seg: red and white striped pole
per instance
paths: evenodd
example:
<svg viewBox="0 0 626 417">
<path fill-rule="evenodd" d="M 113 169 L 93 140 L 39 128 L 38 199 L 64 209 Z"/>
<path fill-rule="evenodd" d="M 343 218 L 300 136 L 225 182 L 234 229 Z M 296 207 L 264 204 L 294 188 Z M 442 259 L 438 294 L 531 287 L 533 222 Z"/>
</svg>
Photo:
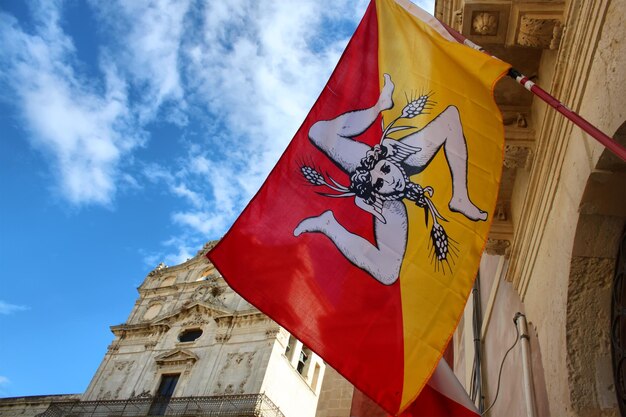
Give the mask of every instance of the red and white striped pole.
<svg viewBox="0 0 626 417">
<path fill-rule="evenodd" d="M 512 67 L 507 74 L 528 90 L 544 101 L 591 136 L 597 140 L 608 149 L 621 159 L 626 162 L 626 148 L 601 131 L 582 117 L 570 109 L 561 102 L 533 82 L 527 77 Z M 457 41 L 481 52 L 488 53 L 485 49 L 471 41 L 455 30 L 442 22 L 441 23 L 446 29 Z"/>
</svg>

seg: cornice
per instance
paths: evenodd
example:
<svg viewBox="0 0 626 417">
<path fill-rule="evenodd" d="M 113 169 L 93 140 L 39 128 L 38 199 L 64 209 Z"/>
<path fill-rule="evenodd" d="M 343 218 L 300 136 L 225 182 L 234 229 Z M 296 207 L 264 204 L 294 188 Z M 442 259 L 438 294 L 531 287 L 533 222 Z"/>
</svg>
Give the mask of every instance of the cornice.
<svg viewBox="0 0 626 417">
<path fill-rule="evenodd" d="M 114 335 L 121 339 L 140 338 L 149 337 L 155 334 L 161 334 L 167 332 L 170 328 L 170 326 L 164 323 L 143 323 L 139 324 L 122 324 L 109 327 Z"/>
<path fill-rule="evenodd" d="M 538 135 L 535 154 L 531 170 L 529 182 L 521 212 L 521 216 L 515 230 L 513 244 L 511 248 L 511 263 L 506 277 L 508 281 L 512 281 L 522 300 L 524 299 L 539 251 L 548 218 L 552 209 L 569 139 L 574 125 L 553 109 L 546 106 L 545 116 Z M 587 79 L 597 47 L 604 18 L 609 4 L 608 0 L 589 1 L 581 0 L 571 0 L 566 11 L 566 25 L 557 56 L 556 65 L 549 91 L 576 111 L 580 108 L 585 89 Z"/>
<path fill-rule="evenodd" d="M 211 264 L 206 255 L 218 242 L 217 240 L 207 242 L 192 258 L 191 258 L 180 264 L 172 266 L 168 266 L 163 263 L 159 263 L 153 270 L 148 273 L 140 287 L 139 286 L 138 291 L 141 292 L 144 285 L 151 280 L 167 274 L 174 274 L 183 270 L 191 269 L 200 264 L 205 264 L 209 265 Z"/>
</svg>

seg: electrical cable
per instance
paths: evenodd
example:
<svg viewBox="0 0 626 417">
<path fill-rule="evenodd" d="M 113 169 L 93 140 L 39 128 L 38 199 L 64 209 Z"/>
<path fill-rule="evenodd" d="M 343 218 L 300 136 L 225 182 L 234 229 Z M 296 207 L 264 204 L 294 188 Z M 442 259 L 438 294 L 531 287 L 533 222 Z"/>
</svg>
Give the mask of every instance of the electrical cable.
<svg viewBox="0 0 626 417">
<path fill-rule="evenodd" d="M 481 416 L 484 416 L 495 404 L 498 398 L 499 391 L 500 387 L 501 377 L 504 363 L 508 355 L 516 345 L 519 340 L 520 336 L 518 327 L 515 324 L 516 333 L 516 337 L 515 341 L 511 347 L 507 350 L 503 357 L 500 367 L 498 375 L 498 379 L 496 393 L 493 401 L 489 407 L 485 411 L 481 413 Z M 517 318 L 516 316 L 514 323 Z"/>
<path fill-rule="evenodd" d="M 484 408 L 482 392 L 482 368 L 481 364 L 482 360 L 482 346 L 480 336 L 480 330 L 482 326 L 482 322 L 480 288 L 480 273 L 478 273 L 475 280 L 472 291 L 473 303 L 472 325 L 474 349 L 474 358 L 470 382 L 470 398 L 474 404 L 478 398 L 478 408 L 481 412 Z"/>
</svg>

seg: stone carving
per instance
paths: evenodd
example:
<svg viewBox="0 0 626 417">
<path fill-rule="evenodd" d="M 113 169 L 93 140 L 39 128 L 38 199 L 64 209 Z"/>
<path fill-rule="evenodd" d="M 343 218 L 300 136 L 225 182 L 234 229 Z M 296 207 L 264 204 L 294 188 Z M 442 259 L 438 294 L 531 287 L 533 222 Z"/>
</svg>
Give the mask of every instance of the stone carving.
<svg viewBox="0 0 626 417">
<path fill-rule="evenodd" d="M 162 323 L 150 324 L 149 322 L 144 324 L 131 325 L 125 324 L 111 327 L 112 332 L 121 340 L 143 339 L 157 337 L 168 330 L 169 330 L 169 325 Z"/>
<path fill-rule="evenodd" d="M 279 331 L 279 329 L 277 328 L 275 329 L 270 329 L 266 330 L 265 334 L 267 338 L 274 338 L 278 335 Z"/>
<path fill-rule="evenodd" d="M 505 155 L 503 164 L 507 168 L 513 169 L 514 168 L 526 168 L 529 164 L 530 159 L 532 154 L 531 149 L 527 147 L 511 145 L 505 145 Z"/>
<path fill-rule="evenodd" d="M 129 360 L 125 360 L 123 361 L 115 361 L 109 369 L 107 373 L 106 382 L 101 386 L 98 394 L 98 398 L 103 399 L 117 399 L 121 391 L 122 387 L 126 386 L 126 382 L 132 370 L 135 361 Z"/>
<path fill-rule="evenodd" d="M 494 218 L 495 219 L 499 221 L 506 221 L 508 217 L 507 214 L 506 208 L 504 203 L 501 202 L 496 205 L 495 211 Z"/>
<path fill-rule="evenodd" d="M 463 21 L 463 9 L 459 9 L 454 12 L 454 19 L 453 23 L 455 24 L 456 28 L 460 29 L 462 27 Z"/>
<path fill-rule="evenodd" d="M 228 353 L 226 360 L 218 375 L 216 385 L 213 394 L 244 394 L 246 385 L 252 374 L 252 370 L 256 351 L 251 352 L 234 352 Z"/>
<path fill-rule="evenodd" d="M 191 297 L 192 300 L 198 302 L 208 302 L 220 306 L 224 306 L 223 302 L 218 297 L 222 294 L 224 290 L 214 283 L 208 285 L 204 285 L 197 288 Z"/>
<path fill-rule="evenodd" d="M 172 285 L 176 282 L 176 277 L 174 276 L 168 276 L 164 278 L 163 279 L 160 285 L 162 287 L 174 286 Z"/>
<path fill-rule="evenodd" d="M 235 316 L 233 323 L 234 326 L 239 327 L 249 326 L 252 325 L 268 321 L 270 321 L 267 316 L 259 312 L 259 313 L 246 314 Z"/>
<path fill-rule="evenodd" d="M 156 363 L 159 368 L 180 366 L 184 366 L 187 368 L 189 368 L 195 364 L 198 359 L 198 356 L 186 350 L 176 349 L 177 350 L 170 351 L 160 355 L 155 358 Z"/>
<path fill-rule="evenodd" d="M 148 276 L 152 277 L 158 274 L 165 269 L 167 269 L 167 265 L 162 262 L 161 262 L 150 272 L 149 272 Z"/>
<path fill-rule="evenodd" d="M 224 343 L 228 341 L 231 337 L 231 334 L 229 333 L 220 333 L 215 335 L 215 341 L 218 343 Z"/>
<path fill-rule="evenodd" d="M 485 252 L 490 255 L 494 255 L 507 256 L 509 255 L 511 243 L 507 240 L 501 239 L 494 239 L 488 238 L 485 248 Z"/>
<path fill-rule="evenodd" d="M 523 113 L 515 112 L 517 113 L 505 113 L 503 116 L 503 124 L 507 126 L 515 125 L 516 127 L 523 128 L 528 128 L 528 123 L 526 117 Z"/>
<path fill-rule="evenodd" d="M 144 390 L 144 391 L 138 394 L 135 394 L 134 390 L 130 397 L 130 399 L 153 398 L 152 397 L 152 395 L 149 390 Z"/>
<path fill-rule="evenodd" d="M 155 303 L 150 303 L 143 316 L 143 320 L 147 320 L 145 321 L 151 320 L 158 316 L 163 306 L 164 305 L 158 302 L 153 302 Z"/>
<path fill-rule="evenodd" d="M 497 35 L 498 31 L 498 16 L 497 12 L 483 12 L 485 11 L 475 13 L 472 20 L 472 34 L 477 35 L 482 35 L 493 36 Z"/>
<path fill-rule="evenodd" d="M 200 326 L 209 323 L 209 319 L 202 314 L 201 312 L 197 311 L 194 314 L 190 315 L 188 319 L 184 322 L 183 321 L 182 326 L 187 326 L 198 325 Z"/>
<path fill-rule="evenodd" d="M 199 250 L 196 254 L 196 256 L 203 255 L 207 253 L 212 249 L 215 247 L 218 242 L 219 241 L 210 241 L 206 243 L 205 244 L 202 249 Z"/>
<path fill-rule="evenodd" d="M 562 24 L 559 19 L 549 18 L 533 17 L 529 15 L 522 15 L 517 40 L 518 45 L 527 47 L 547 49 L 557 49 L 559 45 L 562 34 Z"/>
</svg>

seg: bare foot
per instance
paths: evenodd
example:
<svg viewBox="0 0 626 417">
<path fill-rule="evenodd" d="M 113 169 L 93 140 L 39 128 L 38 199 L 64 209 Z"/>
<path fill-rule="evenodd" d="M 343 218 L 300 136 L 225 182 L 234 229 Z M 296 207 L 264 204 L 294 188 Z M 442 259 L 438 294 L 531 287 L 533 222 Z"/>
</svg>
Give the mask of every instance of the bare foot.
<svg viewBox="0 0 626 417">
<path fill-rule="evenodd" d="M 463 199 L 458 198 L 454 198 L 449 202 L 449 207 L 451 211 L 458 212 L 464 215 L 469 219 L 473 221 L 484 221 L 488 218 L 488 213 L 481 210 L 472 203 L 469 198 Z"/>
<path fill-rule="evenodd" d="M 385 73 L 384 76 L 384 85 L 379 97 L 378 103 L 377 104 L 380 111 L 391 109 L 393 106 L 393 100 L 392 96 L 395 86 L 391 79 L 390 75 Z"/>
<path fill-rule="evenodd" d="M 307 219 L 302 220 L 294 230 L 293 234 L 297 237 L 303 233 L 310 232 L 323 232 L 327 229 L 331 222 L 336 221 L 332 212 L 333 211 L 328 210 L 318 216 L 306 218 Z"/>
</svg>

